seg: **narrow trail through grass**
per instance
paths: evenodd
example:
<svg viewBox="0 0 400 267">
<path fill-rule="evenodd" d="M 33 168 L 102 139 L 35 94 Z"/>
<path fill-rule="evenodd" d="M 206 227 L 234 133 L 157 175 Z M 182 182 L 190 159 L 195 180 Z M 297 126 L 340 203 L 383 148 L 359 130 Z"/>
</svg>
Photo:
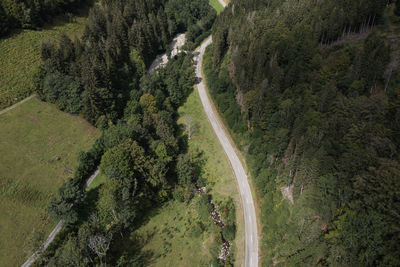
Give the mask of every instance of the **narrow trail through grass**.
<svg viewBox="0 0 400 267">
<path fill-rule="evenodd" d="M 69 115 L 58 110 L 54 105 L 42 102 L 37 97 L 33 97 L 24 103 L 5 113 L 0 115 L 0 204 L 0 258 L 0 266 L 16 266 L 22 263 L 25 258 L 24 249 L 27 240 L 33 231 L 43 232 L 44 237 L 49 233 L 56 222 L 50 219 L 46 213 L 46 208 L 51 197 L 70 176 L 76 165 L 79 152 L 83 150 L 89 149 L 99 134 L 98 130 L 78 116 Z"/>
</svg>

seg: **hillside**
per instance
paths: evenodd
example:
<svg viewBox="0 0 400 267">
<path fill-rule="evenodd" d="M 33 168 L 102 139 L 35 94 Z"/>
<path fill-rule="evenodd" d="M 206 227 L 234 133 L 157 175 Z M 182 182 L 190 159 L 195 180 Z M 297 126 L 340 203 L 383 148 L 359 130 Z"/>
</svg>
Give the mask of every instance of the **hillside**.
<svg viewBox="0 0 400 267">
<path fill-rule="evenodd" d="M 324 1 L 310 0 L 288 1 L 233 0 L 217 19 L 213 27 L 213 47 L 207 51 L 204 68 L 211 94 L 240 146 L 246 154 L 256 188 L 261 211 L 263 265 L 302 266 L 320 265 L 347 266 L 398 266 L 400 262 L 399 252 L 400 184 L 399 134 L 400 130 L 400 73 L 398 69 L 400 6 L 388 1 Z"/>
</svg>

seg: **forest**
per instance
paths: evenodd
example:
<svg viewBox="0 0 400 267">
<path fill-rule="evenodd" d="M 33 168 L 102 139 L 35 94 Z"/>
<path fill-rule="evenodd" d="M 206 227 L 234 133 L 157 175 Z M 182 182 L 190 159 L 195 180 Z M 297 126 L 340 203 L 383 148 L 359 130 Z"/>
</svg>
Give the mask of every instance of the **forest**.
<svg viewBox="0 0 400 267">
<path fill-rule="evenodd" d="M 55 15 L 67 14 L 71 14 L 83 9 L 84 6 L 89 6 L 94 1 L 90 0 L 71 0 L 67 1 L 61 0 L 45 1 L 47 0 L 2 0 L 0 3 L 0 38 L 5 36 L 14 30 L 23 28 L 28 29 L 37 29 L 43 26 L 47 22 L 51 22 Z"/>
<path fill-rule="evenodd" d="M 400 2 L 383 0 L 340 1 L 294 0 L 233 0 L 217 19 L 213 27 L 213 46 L 207 50 L 204 66 L 210 92 L 241 150 L 245 151 L 261 209 L 262 237 L 261 245 L 263 266 L 400 266 L 400 260 L 400 77 L 399 66 Z"/>
<path fill-rule="evenodd" d="M 73 114 L 82 114 L 88 121 L 101 128 L 106 126 L 110 122 L 115 123 L 122 115 L 131 91 L 139 89 L 141 77 L 145 74 L 146 70 L 157 54 L 167 49 L 170 42 L 176 33 L 188 31 L 188 46 L 194 43 L 199 36 L 210 28 L 216 16 L 216 12 L 210 8 L 207 1 L 203 0 L 189 2 L 176 0 L 166 1 L 159 0 L 145 1 L 122 1 L 102 1 L 100 5 L 96 5 L 89 11 L 89 22 L 81 39 L 70 40 L 67 36 L 62 36 L 57 44 L 50 42 L 45 42 L 42 47 L 42 57 L 43 63 L 37 76 L 36 83 L 37 91 L 42 99 L 56 104 L 60 109 Z M 174 98 L 171 103 L 175 108 L 180 100 Z"/>
<path fill-rule="evenodd" d="M 134 249 L 143 241 L 131 236 L 132 232 L 144 222 L 148 213 L 173 198 L 186 203 L 195 196 L 197 186 L 201 186 L 201 155 L 187 152 L 187 137 L 177 125 L 177 110 L 184 102 L 196 81 L 191 53 L 181 53 L 170 60 L 167 66 L 150 75 L 145 72 L 157 54 L 168 49 L 168 45 L 176 33 L 187 32 L 186 48 L 190 49 L 206 37 L 216 17 L 216 13 L 209 5 L 207 0 L 186 1 L 180 0 L 121 0 L 117 1 L 103 0 L 89 10 L 89 22 L 81 38 L 72 40 L 64 34 L 57 43 L 44 42 L 41 51 L 42 63 L 35 81 L 37 94 L 45 101 L 53 103 L 63 111 L 80 115 L 102 130 L 102 134 L 89 151 L 80 154 L 78 166 L 73 175 L 59 190 L 49 204 L 48 212 L 54 219 L 63 220 L 66 226 L 49 248 L 43 252 L 35 264 L 39 266 L 142 266 L 148 263 L 150 256 Z M 229 240 L 235 237 L 234 222 L 235 214 L 231 203 L 227 202 L 227 206 L 223 208 L 228 228 L 222 233 Z M 85 182 L 98 168 L 106 178 L 103 185 L 86 193 Z M 207 215 L 210 210 L 209 195 L 205 194 L 198 209 Z M 196 228 L 201 234 L 205 226 L 199 221 Z"/>
</svg>

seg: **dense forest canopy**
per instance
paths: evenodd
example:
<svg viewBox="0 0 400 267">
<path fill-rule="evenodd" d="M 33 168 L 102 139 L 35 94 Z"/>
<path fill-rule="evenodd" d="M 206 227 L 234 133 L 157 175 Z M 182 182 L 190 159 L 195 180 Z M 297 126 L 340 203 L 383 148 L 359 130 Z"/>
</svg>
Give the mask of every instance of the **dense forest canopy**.
<svg viewBox="0 0 400 267">
<path fill-rule="evenodd" d="M 92 0 L 54 0 L 50 1 L 44 0 L 1 0 L 0 5 L 0 37 L 4 36 L 14 29 L 25 28 L 34 29 L 43 26 L 45 22 L 51 21 L 55 15 L 74 12 L 93 2 Z"/>
<path fill-rule="evenodd" d="M 88 24 L 81 39 L 70 40 L 66 35 L 60 38 L 59 45 L 49 42 L 43 43 L 42 54 L 43 63 L 37 79 L 37 91 L 43 99 L 57 104 L 61 109 L 71 113 L 81 113 L 86 119 L 100 127 L 105 126 L 109 121 L 114 122 L 122 115 L 125 104 L 131 91 L 139 89 L 140 78 L 158 53 L 167 49 L 169 43 L 177 32 L 188 31 L 188 44 L 195 42 L 198 36 L 210 28 L 216 16 L 215 11 L 211 9 L 207 1 L 201 0 L 188 2 L 175 0 L 127 1 L 128 0 L 110 1 L 104 0 L 90 10 Z"/>
<path fill-rule="evenodd" d="M 260 199 L 263 228 L 262 248 L 265 266 L 276 264 L 292 266 L 317 265 L 352 266 L 400 266 L 400 154 L 400 74 L 398 67 L 399 5 L 386 0 L 336 1 L 302 0 L 277 1 L 271 0 L 234 0 L 217 19 L 213 27 L 213 49 L 208 51 L 205 66 L 211 93 L 232 130 L 240 137 L 249 136 L 248 160 Z M 293 201 L 283 199 L 281 191 Z"/>
</svg>

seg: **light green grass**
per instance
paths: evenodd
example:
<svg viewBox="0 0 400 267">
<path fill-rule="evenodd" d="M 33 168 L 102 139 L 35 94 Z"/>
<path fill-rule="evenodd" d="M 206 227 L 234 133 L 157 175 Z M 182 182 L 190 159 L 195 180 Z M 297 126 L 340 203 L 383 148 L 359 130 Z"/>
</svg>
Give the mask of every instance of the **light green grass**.
<svg viewBox="0 0 400 267">
<path fill-rule="evenodd" d="M 0 110 L 21 100 L 32 93 L 33 83 L 33 78 L 41 62 L 40 57 L 40 50 L 42 41 L 49 40 L 58 41 L 59 36 L 64 33 L 71 37 L 77 36 L 78 38 L 82 33 L 88 18 L 82 17 L 77 17 L 73 23 L 67 23 L 60 21 L 56 21 L 53 25 L 39 31 L 29 30 L 23 30 L 8 37 L 0 40 Z"/>
<path fill-rule="evenodd" d="M 55 221 L 49 219 L 46 213 L 46 208 L 51 197 L 70 176 L 76 165 L 78 152 L 89 149 L 99 134 L 98 130 L 79 117 L 66 114 L 58 110 L 54 105 L 42 102 L 35 97 L 5 113 L 0 115 L 0 219 L 0 266 L 19 266 L 27 256 L 24 252 L 24 243 L 34 230 L 49 233 L 54 225 Z"/>
<path fill-rule="evenodd" d="M 244 223 L 242 207 L 236 181 L 228 159 L 211 126 L 204 112 L 197 90 L 194 90 L 188 98 L 186 103 L 179 110 L 180 119 L 178 122 L 182 124 L 184 116 L 190 116 L 195 122 L 198 129 L 188 142 L 191 149 L 198 149 L 203 152 L 206 160 L 204 168 L 205 175 L 208 182 L 207 192 L 211 193 L 215 202 L 225 201 L 228 197 L 232 197 L 235 203 L 237 218 L 237 231 L 235 245 L 235 259 L 236 265 L 242 265 L 244 257 Z"/>
<path fill-rule="evenodd" d="M 217 11 L 217 15 L 218 14 L 222 12 L 224 8 L 223 7 L 219 2 L 218 0 L 209 0 L 210 5 Z"/>
</svg>

